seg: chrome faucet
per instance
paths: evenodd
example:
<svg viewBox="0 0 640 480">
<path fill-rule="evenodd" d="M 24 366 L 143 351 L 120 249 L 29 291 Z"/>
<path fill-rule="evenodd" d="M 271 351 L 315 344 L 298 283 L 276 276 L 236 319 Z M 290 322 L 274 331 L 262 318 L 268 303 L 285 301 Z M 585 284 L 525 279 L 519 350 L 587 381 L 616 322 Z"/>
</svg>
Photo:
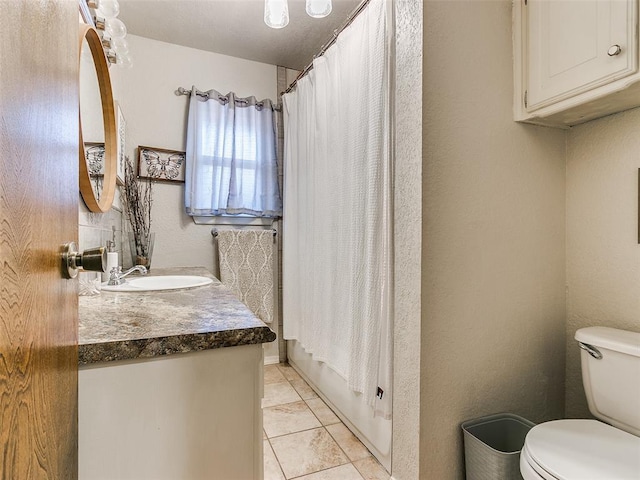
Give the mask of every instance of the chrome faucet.
<svg viewBox="0 0 640 480">
<path fill-rule="evenodd" d="M 147 268 L 141 265 L 137 265 L 122 273 L 122 268 L 118 266 L 111 269 L 109 278 L 108 285 L 120 285 L 124 283 L 124 278 L 135 271 L 139 271 L 143 275 L 147 275 Z"/>
</svg>

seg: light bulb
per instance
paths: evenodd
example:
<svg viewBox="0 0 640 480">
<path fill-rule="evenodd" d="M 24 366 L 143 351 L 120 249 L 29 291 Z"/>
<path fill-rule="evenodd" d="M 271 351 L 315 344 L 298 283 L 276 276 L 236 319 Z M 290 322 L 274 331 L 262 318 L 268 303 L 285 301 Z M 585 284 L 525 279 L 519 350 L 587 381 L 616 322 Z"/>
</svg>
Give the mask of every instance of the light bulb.
<svg viewBox="0 0 640 480">
<path fill-rule="evenodd" d="M 120 11 L 119 4 L 117 0 L 100 0 L 99 5 L 98 12 L 99 10 L 100 15 L 106 18 L 114 18 L 118 16 Z"/>
<path fill-rule="evenodd" d="M 132 60 L 128 54 L 117 54 L 116 58 L 117 60 L 116 61 L 117 65 L 127 69 L 132 68 L 133 64 Z"/>
<path fill-rule="evenodd" d="M 111 41 L 112 48 L 119 54 L 127 54 L 129 51 L 129 46 L 127 41 L 123 38 L 116 38 Z"/>
<path fill-rule="evenodd" d="M 286 26 L 289 22 L 289 16 L 287 0 L 265 0 L 264 20 L 267 26 L 278 29 Z"/>
<path fill-rule="evenodd" d="M 308 15 L 314 18 L 322 18 L 327 16 L 331 13 L 332 9 L 332 4 L 331 0 L 306 0 L 306 11 Z"/>
<path fill-rule="evenodd" d="M 110 18 L 105 21 L 106 28 L 105 29 L 107 33 L 109 33 L 112 39 L 123 38 L 126 36 L 127 32 L 126 26 L 123 22 L 116 18 Z"/>
</svg>

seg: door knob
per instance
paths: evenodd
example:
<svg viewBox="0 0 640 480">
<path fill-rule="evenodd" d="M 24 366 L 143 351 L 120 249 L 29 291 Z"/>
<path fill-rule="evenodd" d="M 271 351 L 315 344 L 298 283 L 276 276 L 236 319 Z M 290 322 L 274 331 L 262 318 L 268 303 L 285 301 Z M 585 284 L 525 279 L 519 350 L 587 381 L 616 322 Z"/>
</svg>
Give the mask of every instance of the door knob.
<svg viewBox="0 0 640 480">
<path fill-rule="evenodd" d="M 98 247 L 86 250 L 81 253 L 78 252 L 75 242 L 71 242 L 62 246 L 61 260 L 62 264 L 62 273 L 64 278 L 74 278 L 77 276 L 79 267 L 87 271 L 92 271 L 105 272 L 107 264 L 107 251 L 106 247 Z"/>
<path fill-rule="evenodd" d="M 609 56 L 615 56 L 620 54 L 622 50 L 621 46 L 616 44 L 610 47 L 607 52 Z"/>
</svg>

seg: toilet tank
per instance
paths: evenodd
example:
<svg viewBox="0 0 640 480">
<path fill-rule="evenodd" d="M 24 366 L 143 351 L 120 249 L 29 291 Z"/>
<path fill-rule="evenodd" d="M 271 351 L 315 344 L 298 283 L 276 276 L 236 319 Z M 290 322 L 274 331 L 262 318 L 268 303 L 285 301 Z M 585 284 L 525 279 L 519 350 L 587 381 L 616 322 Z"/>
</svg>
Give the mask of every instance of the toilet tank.
<svg viewBox="0 0 640 480">
<path fill-rule="evenodd" d="M 575 337 L 581 348 L 581 362 L 583 383 L 590 411 L 595 417 L 636 436 L 640 436 L 640 333 L 633 332 L 604 327 L 590 327 L 577 330 Z"/>
</svg>

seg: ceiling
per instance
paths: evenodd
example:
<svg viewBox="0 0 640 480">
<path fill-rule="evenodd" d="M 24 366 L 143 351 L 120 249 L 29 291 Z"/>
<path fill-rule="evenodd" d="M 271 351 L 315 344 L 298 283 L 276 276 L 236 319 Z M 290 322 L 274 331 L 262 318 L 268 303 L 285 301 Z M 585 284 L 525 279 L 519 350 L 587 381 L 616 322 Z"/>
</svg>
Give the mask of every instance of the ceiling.
<svg viewBox="0 0 640 480">
<path fill-rule="evenodd" d="M 313 57 L 359 4 L 361 0 L 333 0 L 333 11 L 329 16 L 322 19 L 311 18 L 305 13 L 305 0 L 289 0 L 290 23 L 284 29 L 273 29 L 266 26 L 263 20 L 264 10 L 264 0 L 120 0 L 120 19 L 126 24 L 128 33 L 166 42 L 265 63 L 301 70 L 312 61 Z"/>
</svg>

